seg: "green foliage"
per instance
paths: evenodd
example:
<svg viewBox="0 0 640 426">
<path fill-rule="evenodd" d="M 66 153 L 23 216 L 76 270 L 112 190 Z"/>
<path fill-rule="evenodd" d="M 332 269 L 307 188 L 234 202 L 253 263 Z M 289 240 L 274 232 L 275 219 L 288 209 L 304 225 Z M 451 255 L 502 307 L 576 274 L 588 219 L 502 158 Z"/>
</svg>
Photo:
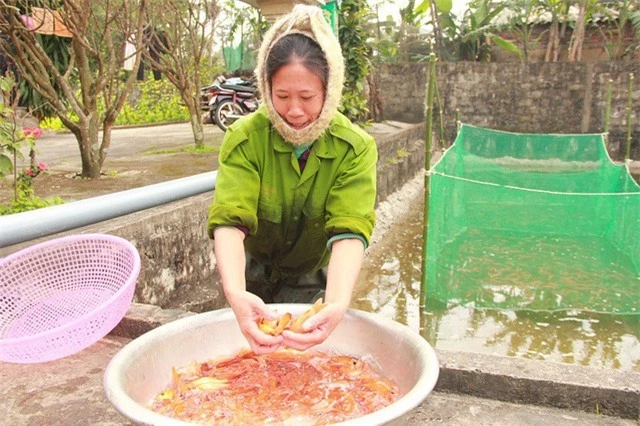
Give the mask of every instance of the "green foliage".
<svg viewBox="0 0 640 426">
<path fill-rule="evenodd" d="M 595 12 L 602 17 L 602 25 L 598 25 L 598 29 L 603 38 L 603 48 L 607 54 L 609 60 L 620 60 L 631 57 L 640 47 L 640 4 L 635 0 L 622 0 L 619 2 L 615 2 L 604 4 L 597 4 Z M 628 29 L 632 29 L 634 35 L 633 39 L 624 36 Z"/>
<path fill-rule="evenodd" d="M 634 28 L 634 32 L 636 39 L 640 41 L 640 9 L 629 13 L 631 14 L 629 18 Z"/>
<path fill-rule="evenodd" d="M 251 7 L 245 7 L 239 8 L 237 2 L 231 0 L 227 0 L 224 6 L 226 11 L 230 17 L 231 23 L 227 35 L 229 40 L 232 40 L 239 30 L 244 41 L 245 37 L 255 42 L 259 42 L 270 26 L 263 16 L 259 8 Z M 256 45 L 256 48 L 260 46 Z"/>
<path fill-rule="evenodd" d="M 189 120 L 188 110 L 183 104 L 177 89 L 167 79 L 157 80 L 148 79 L 138 85 L 138 95 L 131 98 L 124 106 L 121 112 L 116 119 L 116 125 L 126 125 L 160 123 L 184 121 Z M 102 105 L 100 110 L 103 110 Z"/>
<path fill-rule="evenodd" d="M 339 21 L 339 39 L 345 61 L 345 87 L 341 110 L 347 117 L 356 122 L 365 122 L 368 114 L 367 100 L 364 93 L 365 91 L 366 77 L 369 73 L 371 65 L 370 58 L 370 47 L 367 41 L 367 34 L 365 28 L 366 17 L 368 12 L 368 7 L 365 0 L 343 0 L 340 6 Z"/>
<path fill-rule="evenodd" d="M 116 120 L 116 126 L 123 126 L 166 123 L 175 122 L 184 122 L 189 120 L 189 114 L 187 109 L 184 105 L 177 88 L 166 79 L 154 80 L 150 76 L 143 81 L 137 81 L 134 89 Z M 216 76 L 220 75 L 224 70 L 222 66 L 215 64 L 210 64 L 206 58 L 201 65 L 200 80 L 206 84 L 210 84 Z M 67 130 L 58 117 L 49 117 L 43 119 L 40 124 L 41 129 L 58 132 Z M 101 99 L 98 104 L 98 110 L 100 114 L 104 114 L 105 108 Z M 77 122 L 77 116 L 72 112 L 67 115 L 72 121 Z"/>
<path fill-rule="evenodd" d="M 44 170 L 37 169 L 35 172 L 31 168 L 23 170 L 17 177 L 16 186 L 16 192 L 17 196 L 8 204 L 4 205 L 0 205 L 0 215 L 6 215 L 18 213 L 37 209 L 54 205 L 63 204 L 64 200 L 59 197 L 52 197 L 47 199 L 43 199 L 35 195 L 32 185 L 34 178 Z"/>
<path fill-rule="evenodd" d="M 496 29 L 491 21 L 506 8 L 508 4 L 504 3 L 496 5 L 490 0 L 474 0 L 470 4 L 463 17 L 462 22 L 456 32 L 455 43 L 457 45 L 458 55 L 460 60 L 474 61 L 490 61 L 490 46 L 489 41 L 506 50 L 520 55 L 520 50 L 511 42 L 504 39 L 495 33 Z"/>
<path fill-rule="evenodd" d="M 58 117 L 47 117 L 40 121 L 40 129 L 56 132 L 61 132 L 67 130 Z"/>
<path fill-rule="evenodd" d="M 17 127 L 14 111 L 11 104 L 14 100 L 15 86 L 14 80 L 10 77 L 0 77 L 0 116 L 0 179 L 13 172 L 15 173 L 15 163 L 17 159 L 24 159 L 20 149 L 27 145 L 32 145 L 34 138 L 26 134 L 24 130 Z"/>
<path fill-rule="evenodd" d="M 184 153 L 182 152 L 197 154 L 206 154 L 215 153 L 219 152 L 219 147 L 205 144 L 200 146 L 194 146 L 190 145 L 185 147 L 167 148 L 167 149 L 152 150 L 145 153 L 147 155 L 169 154 L 178 153 Z"/>
<path fill-rule="evenodd" d="M 115 126 L 167 123 L 171 122 L 183 122 L 189 120 L 189 114 L 180 97 L 178 90 L 166 79 L 159 80 L 147 79 L 138 83 L 128 101 L 124 105 L 116 120 Z M 41 128 L 53 131 L 67 130 L 58 117 L 45 119 L 41 123 Z M 102 114 L 106 111 L 103 104 L 100 100 L 98 110 Z M 74 117 L 70 114 L 71 121 L 78 121 Z"/>
<path fill-rule="evenodd" d="M 15 116 L 12 106 L 13 98 L 12 94 L 16 92 L 16 86 L 14 80 L 9 77 L 0 77 L 0 138 L 0 179 L 13 172 L 14 182 L 13 181 L 14 199 L 8 204 L 0 206 L 0 215 L 11 214 L 35 209 L 64 202 L 59 197 L 43 200 L 35 195 L 33 189 L 33 180 L 41 173 L 49 168 L 43 163 L 35 163 L 35 140 L 42 134 L 42 130 L 38 128 L 19 128 Z M 29 167 L 17 173 L 17 159 L 24 160 L 21 150 L 25 147 L 29 148 L 31 161 Z"/>
<path fill-rule="evenodd" d="M 398 60 L 399 50 L 398 35 L 399 33 L 397 24 L 391 15 L 388 16 L 382 21 L 376 13 L 371 15 L 370 33 L 377 35 L 370 40 L 373 51 L 372 58 L 373 63 L 396 63 Z"/>
<path fill-rule="evenodd" d="M 450 14 L 453 5 L 452 0 L 435 0 L 436 9 L 440 12 L 446 14 Z M 418 15 L 423 14 L 429 11 L 431 2 L 429 0 L 425 0 L 415 8 L 414 12 Z"/>
<path fill-rule="evenodd" d="M 63 204 L 64 200 L 57 196 L 46 199 L 42 199 L 36 196 L 32 196 L 30 197 L 20 197 L 7 205 L 0 205 L 0 215 L 8 215 L 28 211 L 50 206 L 55 205 Z"/>
<path fill-rule="evenodd" d="M 438 48 L 440 60 L 451 61 L 459 60 L 472 61 L 490 61 L 490 42 L 503 49 L 518 55 L 523 54 L 514 43 L 504 39 L 498 35 L 491 21 L 511 3 L 507 2 L 495 2 L 491 0 L 471 0 L 461 19 L 452 13 L 452 4 L 450 0 L 434 0 L 437 17 L 436 26 L 439 30 L 439 38 L 438 45 L 442 44 L 442 48 Z M 431 0 L 424 0 L 413 11 L 418 20 L 421 16 L 428 16 L 430 12 Z M 425 54 L 420 60 L 426 59 Z M 415 55 L 410 59 L 416 59 Z"/>
<path fill-rule="evenodd" d="M 545 7 L 537 0 L 509 0 L 504 3 L 509 11 L 509 22 L 504 27 L 504 29 L 515 36 L 522 49 L 519 55 L 522 61 L 528 62 L 530 51 L 537 46 L 541 39 L 548 31 L 546 30 L 536 36 L 535 32 L 537 25 L 537 17 L 546 11 Z M 519 50 L 516 45 L 512 43 L 514 48 Z M 497 46 L 502 47 L 502 45 Z"/>
<path fill-rule="evenodd" d="M 511 53 L 517 54 L 519 56 L 523 56 L 521 51 L 513 42 L 504 39 L 494 34 L 490 33 L 486 35 L 492 42 L 502 49 Z"/>
<path fill-rule="evenodd" d="M 407 157 L 409 154 L 408 150 L 405 148 L 400 148 L 402 149 L 398 149 L 396 153 L 397 157 L 402 158 Z"/>
</svg>

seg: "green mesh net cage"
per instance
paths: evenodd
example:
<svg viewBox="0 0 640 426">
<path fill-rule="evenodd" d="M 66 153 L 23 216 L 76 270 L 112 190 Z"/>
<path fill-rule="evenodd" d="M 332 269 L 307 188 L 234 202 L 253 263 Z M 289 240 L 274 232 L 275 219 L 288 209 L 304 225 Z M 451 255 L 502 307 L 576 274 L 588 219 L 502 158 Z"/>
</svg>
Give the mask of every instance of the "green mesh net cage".
<svg viewBox="0 0 640 426">
<path fill-rule="evenodd" d="M 613 163 L 607 153 L 603 134 L 564 135 L 518 134 L 462 125 L 454 144 L 431 170 L 426 266 L 426 287 L 422 300 L 428 306 L 464 305 L 479 308 L 521 310 L 574 310 L 627 314 L 640 313 L 640 188 L 631 176 L 627 167 Z"/>
<path fill-rule="evenodd" d="M 252 70 L 256 67 L 257 61 L 256 51 L 243 41 L 241 41 L 236 47 L 223 47 L 223 55 L 225 62 L 225 68 L 227 72 L 233 72 L 239 70 Z"/>
</svg>

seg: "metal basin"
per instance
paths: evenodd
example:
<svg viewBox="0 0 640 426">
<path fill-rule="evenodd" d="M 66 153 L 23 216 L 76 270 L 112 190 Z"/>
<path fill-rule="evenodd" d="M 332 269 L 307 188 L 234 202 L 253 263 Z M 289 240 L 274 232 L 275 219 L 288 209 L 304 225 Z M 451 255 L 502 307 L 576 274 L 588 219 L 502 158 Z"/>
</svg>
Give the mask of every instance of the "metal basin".
<svg viewBox="0 0 640 426">
<path fill-rule="evenodd" d="M 107 367 L 104 378 L 104 385 L 107 397 L 117 410 L 132 421 L 141 424 L 183 425 L 188 424 L 156 413 L 147 408 L 148 403 L 170 382 L 172 367 L 180 367 L 194 361 L 200 362 L 223 355 L 233 355 L 248 345 L 238 326 L 232 311 L 227 308 L 181 319 L 157 328 L 133 340 L 117 353 Z M 378 361 L 383 374 L 397 383 L 403 396 L 399 400 L 377 412 L 345 422 L 339 425 L 362 425 L 403 424 L 402 419 L 423 401 L 435 386 L 439 372 L 439 364 L 434 350 L 418 333 L 399 323 L 363 311 L 349 310 L 343 320 L 326 341 L 315 348 L 353 356 L 371 355 Z M 273 304 L 273 308 L 280 314 L 290 312 L 295 316 L 304 312 L 311 305 L 301 304 Z"/>
</svg>

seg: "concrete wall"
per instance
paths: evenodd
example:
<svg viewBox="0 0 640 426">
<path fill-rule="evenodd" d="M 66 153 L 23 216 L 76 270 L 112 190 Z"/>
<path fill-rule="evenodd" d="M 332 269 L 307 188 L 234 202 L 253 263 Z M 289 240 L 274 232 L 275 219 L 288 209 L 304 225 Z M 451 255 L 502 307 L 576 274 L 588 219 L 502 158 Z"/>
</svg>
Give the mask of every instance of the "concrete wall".
<svg viewBox="0 0 640 426">
<path fill-rule="evenodd" d="M 456 135 L 455 114 L 459 109 L 461 122 L 506 131 L 540 133 L 599 133 L 604 132 L 607 87 L 609 79 L 613 81 L 610 133 L 610 153 L 614 159 L 623 159 L 627 130 L 627 109 L 629 73 L 635 72 L 632 93 L 632 159 L 640 159 L 640 62 L 621 61 L 617 62 L 583 63 L 558 62 L 554 63 L 492 63 L 458 62 L 437 64 L 437 88 L 444 116 L 446 140 L 452 141 Z M 411 122 L 423 122 L 425 115 L 426 81 L 426 64 L 411 63 L 400 65 L 385 65 L 374 68 L 374 79 L 381 97 L 384 119 Z M 437 135 L 439 128 L 437 119 L 434 123 Z"/>
<path fill-rule="evenodd" d="M 167 309 L 179 309 L 201 312 L 224 307 L 226 303 L 220 284 L 212 242 L 206 233 L 207 210 L 213 199 L 213 193 L 191 197 L 183 200 L 71 231 L 0 249 L 0 258 L 39 242 L 66 235 L 84 233 L 105 233 L 120 236 L 132 242 L 140 253 L 142 265 L 136 288 L 135 302 L 155 305 Z M 424 124 L 391 123 L 383 125 L 376 124 L 368 130 L 376 139 L 379 149 L 378 176 L 378 202 L 382 201 L 413 177 L 424 165 Z"/>
</svg>

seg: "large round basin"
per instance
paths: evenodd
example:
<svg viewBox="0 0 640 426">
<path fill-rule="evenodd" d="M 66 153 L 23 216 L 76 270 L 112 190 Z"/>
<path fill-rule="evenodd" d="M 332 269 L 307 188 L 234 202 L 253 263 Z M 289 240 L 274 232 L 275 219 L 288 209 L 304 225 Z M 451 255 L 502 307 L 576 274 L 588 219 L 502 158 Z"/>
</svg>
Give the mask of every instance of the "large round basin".
<svg viewBox="0 0 640 426">
<path fill-rule="evenodd" d="M 240 330 L 232 310 L 227 308 L 181 319 L 157 328 L 133 340 L 117 353 L 108 365 L 104 378 L 104 385 L 107 397 L 118 411 L 132 421 L 141 424 L 166 425 L 186 425 L 186 423 L 156 413 L 147 408 L 151 400 L 168 385 L 171 379 L 171 368 L 184 366 L 193 361 L 200 362 L 223 355 L 232 355 L 249 346 Z M 339 424 L 341 425 L 364 425 L 403 424 L 402 419 L 425 399 L 435 386 L 439 371 L 439 364 L 434 350 L 418 333 L 399 323 L 373 314 L 355 310 L 349 310 L 340 324 L 323 344 L 314 348 L 358 357 L 369 354 L 377 360 L 384 376 L 396 382 L 403 396 L 392 404 L 374 413 Z M 288 312 L 298 316 L 311 306 L 304 304 L 273 304 L 273 308 L 280 314 Z"/>
</svg>

